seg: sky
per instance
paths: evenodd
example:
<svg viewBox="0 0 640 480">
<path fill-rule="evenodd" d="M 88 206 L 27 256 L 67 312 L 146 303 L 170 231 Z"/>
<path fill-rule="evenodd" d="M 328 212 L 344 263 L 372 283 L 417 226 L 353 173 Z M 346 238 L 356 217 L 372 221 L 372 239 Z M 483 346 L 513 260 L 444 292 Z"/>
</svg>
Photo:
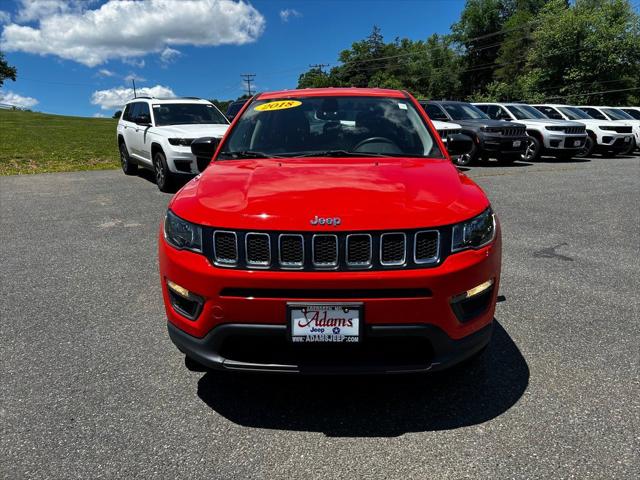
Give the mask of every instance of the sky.
<svg viewBox="0 0 640 480">
<path fill-rule="evenodd" d="M 373 25 L 379 25 L 387 42 L 399 37 L 424 40 L 433 33 L 447 33 L 462 11 L 464 0 L 260 0 L 249 1 L 223 0 L 0 0 L 0 48 L 9 64 L 18 68 L 17 82 L 6 81 L 0 92 L 0 102 L 49 113 L 82 116 L 111 116 L 133 93 L 131 80 L 135 79 L 137 91 L 157 96 L 193 96 L 205 98 L 234 99 L 246 92 L 241 73 L 255 73 L 253 88 L 262 91 L 296 88 L 298 76 L 314 64 L 336 65 L 339 52 L 370 34 Z"/>
</svg>

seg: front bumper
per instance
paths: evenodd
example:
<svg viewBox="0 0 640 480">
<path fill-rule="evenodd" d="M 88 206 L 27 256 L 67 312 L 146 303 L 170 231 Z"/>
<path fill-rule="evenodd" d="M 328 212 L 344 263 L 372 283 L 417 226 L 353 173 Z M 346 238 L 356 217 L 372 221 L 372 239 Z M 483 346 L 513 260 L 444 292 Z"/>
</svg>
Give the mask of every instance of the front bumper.
<svg viewBox="0 0 640 480">
<path fill-rule="evenodd" d="M 621 152 L 627 150 L 630 146 L 633 139 L 633 134 L 620 134 L 613 132 L 608 132 L 598 139 L 598 143 L 596 148 L 601 151 L 608 151 Z"/>
<path fill-rule="evenodd" d="M 459 340 L 452 339 L 441 329 L 433 325 L 369 325 L 365 331 L 360 345 L 328 345 L 323 347 L 304 345 L 293 345 L 287 341 L 286 325 L 232 324 L 224 324 L 216 327 L 203 338 L 195 338 L 168 322 L 169 336 L 178 349 L 199 363 L 211 369 L 222 370 L 285 373 L 318 374 L 376 374 L 434 372 L 448 368 L 472 356 L 486 346 L 491 338 L 493 327 L 492 321 L 476 332 Z M 421 339 L 427 345 L 422 356 L 399 357 L 390 352 L 373 356 L 367 344 L 379 340 L 391 340 L 404 338 Z M 273 347 L 267 364 L 256 352 L 254 342 L 247 345 L 242 359 L 226 358 L 225 341 L 234 338 L 242 340 L 259 339 L 260 344 Z"/>
<path fill-rule="evenodd" d="M 501 258 L 501 237 L 498 223 L 495 242 L 478 250 L 469 250 L 450 255 L 437 267 L 404 270 L 309 272 L 299 271 L 237 270 L 214 267 L 204 255 L 174 249 L 165 242 L 161 231 L 159 241 L 159 258 L 162 289 L 171 338 L 181 350 L 194 359 L 212 368 L 306 372 L 339 372 L 430 371 L 444 368 L 468 357 L 483 347 L 489 340 L 499 286 Z M 364 328 L 361 345 L 351 352 L 329 349 L 329 355 L 320 358 L 331 359 L 337 351 L 344 360 L 343 364 L 319 365 L 316 358 L 302 364 L 295 359 L 265 359 L 257 361 L 236 352 L 230 353 L 225 341 L 249 332 L 248 337 L 273 338 L 273 351 L 289 352 L 291 346 L 286 340 L 287 303 L 307 301 L 311 303 L 326 302 L 363 302 Z M 392 355 L 386 360 L 369 356 L 367 350 L 379 340 L 385 340 L 381 348 L 389 347 L 388 337 L 404 337 L 407 346 L 417 338 L 423 339 L 424 355 L 417 362 L 415 357 L 403 363 Z M 466 317 L 452 306 L 452 298 L 489 280 L 493 280 L 493 287 L 487 292 L 486 303 Z M 201 300 L 201 305 L 192 321 L 173 305 L 166 281 L 174 282 L 188 290 Z M 250 343 L 248 338 L 237 342 L 241 345 Z"/>
<path fill-rule="evenodd" d="M 498 135 L 492 135 L 482 134 L 478 136 L 479 142 L 479 147 L 484 151 L 488 153 L 503 154 L 508 154 L 523 153 L 526 149 L 528 137 L 529 136 L 525 135 L 514 137 L 505 137 Z"/>
<path fill-rule="evenodd" d="M 562 151 L 573 150 L 577 151 L 584 147 L 587 138 L 587 134 L 579 135 L 551 134 L 543 137 L 545 150 L 556 151 Z"/>
</svg>

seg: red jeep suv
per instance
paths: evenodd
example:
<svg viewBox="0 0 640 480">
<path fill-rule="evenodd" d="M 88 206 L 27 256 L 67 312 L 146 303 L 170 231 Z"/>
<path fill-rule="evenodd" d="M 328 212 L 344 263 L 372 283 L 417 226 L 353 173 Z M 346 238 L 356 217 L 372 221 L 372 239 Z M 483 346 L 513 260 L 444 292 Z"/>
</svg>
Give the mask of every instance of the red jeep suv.
<svg viewBox="0 0 640 480">
<path fill-rule="evenodd" d="M 490 341 L 501 266 L 501 242 L 498 222 L 482 189 L 454 167 L 448 154 L 461 154 L 471 147 L 467 138 L 454 135 L 448 139 L 449 153 L 419 103 L 408 93 L 384 89 L 332 88 L 283 91 L 259 94 L 246 103 L 223 139 L 200 138 L 190 145 L 195 156 L 212 160 L 207 169 L 173 196 L 160 229 L 159 252 L 161 281 L 170 338 L 190 360 L 211 369 L 312 373 L 390 373 L 434 371 L 448 367 L 480 352 Z"/>
</svg>

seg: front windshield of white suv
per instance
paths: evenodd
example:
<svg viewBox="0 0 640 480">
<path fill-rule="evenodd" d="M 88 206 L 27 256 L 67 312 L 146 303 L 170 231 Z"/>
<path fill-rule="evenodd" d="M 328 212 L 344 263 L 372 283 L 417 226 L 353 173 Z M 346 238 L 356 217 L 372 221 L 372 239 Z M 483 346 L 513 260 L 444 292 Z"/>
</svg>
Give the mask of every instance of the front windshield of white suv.
<svg viewBox="0 0 640 480">
<path fill-rule="evenodd" d="M 156 126 L 197 124 L 221 124 L 228 125 L 228 121 L 212 104 L 200 103 L 166 103 L 162 104 L 152 104 Z"/>
<path fill-rule="evenodd" d="M 609 116 L 613 119 L 616 120 L 634 120 L 634 118 L 630 115 L 622 110 L 614 108 L 603 108 L 602 110 Z"/>
<path fill-rule="evenodd" d="M 513 114 L 515 118 L 519 120 L 530 119 L 547 119 L 549 118 L 538 110 L 528 105 L 509 105 L 505 107 Z"/>
<path fill-rule="evenodd" d="M 559 107 L 557 108 L 571 120 L 590 119 L 594 118 L 582 110 L 576 107 Z"/>
<path fill-rule="evenodd" d="M 402 98 L 353 96 L 303 96 L 294 98 L 259 100 L 252 102 L 238 120 L 221 149 L 218 159 L 224 160 L 248 158 L 319 157 L 360 157 L 373 156 L 392 157 L 444 158 L 425 122 L 409 100 Z"/>
</svg>

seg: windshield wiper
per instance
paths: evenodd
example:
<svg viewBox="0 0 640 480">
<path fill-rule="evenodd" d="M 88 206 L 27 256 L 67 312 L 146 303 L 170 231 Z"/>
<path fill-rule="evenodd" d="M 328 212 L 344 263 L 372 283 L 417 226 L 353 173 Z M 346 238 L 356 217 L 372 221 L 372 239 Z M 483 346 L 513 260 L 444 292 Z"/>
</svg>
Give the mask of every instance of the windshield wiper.
<svg viewBox="0 0 640 480">
<path fill-rule="evenodd" d="M 242 159 L 259 158 L 263 159 L 276 158 L 283 158 L 282 156 L 274 155 L 256 151 L 245 150 L 243 151 L 226 152 L 222 152 L 218 155 L 228 157 L 235 159 Z"/>
<path fill-rule="evenodd" d="M 355 152 L 343 150 L 329 150 L 325 151 L 313 152 L 297 155 L 295 157 L 382 157 L 389 156 L 388 154 L 380 153 Z"/>
</svg>

